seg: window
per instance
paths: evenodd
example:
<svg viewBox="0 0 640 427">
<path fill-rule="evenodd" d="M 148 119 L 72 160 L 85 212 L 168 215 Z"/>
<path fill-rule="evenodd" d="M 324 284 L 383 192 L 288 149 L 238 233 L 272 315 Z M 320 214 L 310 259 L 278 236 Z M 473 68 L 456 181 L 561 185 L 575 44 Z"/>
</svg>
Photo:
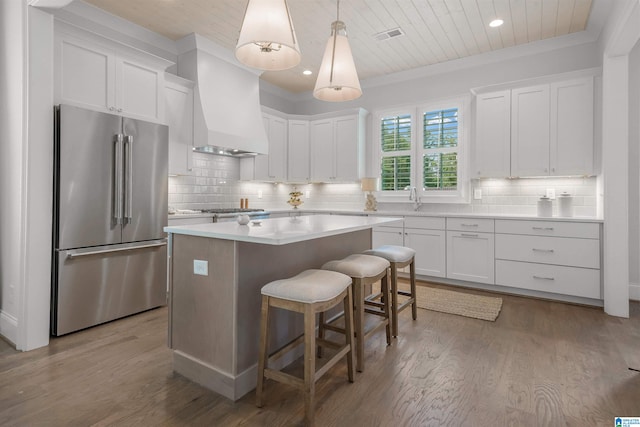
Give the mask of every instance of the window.
<svg viewBox="0 0 640 427">
<path fill-rule="evenodd" d="M 466 176 L 464 172 L 465 134 L 463 115 L 467 109 L 468 100 L 463 99 L 442 102 L 378 113 L 377 122 L 379 129 L 379 161 L 375 167 L 380 169 L 381 183 L 381 200 L 391 201 L 394 199 L 406 202 L 407 193 L 412 187 L 416 187 L 423 201 L 448 202 L 466 202 Z"/>
</svg>

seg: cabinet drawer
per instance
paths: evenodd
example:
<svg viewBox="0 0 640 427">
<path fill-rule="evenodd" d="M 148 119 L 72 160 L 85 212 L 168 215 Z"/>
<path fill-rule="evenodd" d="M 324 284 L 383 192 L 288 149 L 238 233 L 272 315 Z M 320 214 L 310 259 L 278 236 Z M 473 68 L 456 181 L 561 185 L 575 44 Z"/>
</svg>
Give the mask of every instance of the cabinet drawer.
<svg viewBox="0 0 640 427">
<path fill-rule="evenodd" d="M 535 235 L 561 237 L 570 237 L 596 239 L 600 239 L 600 225 L 597 223 L 571 222 L 559 221 L 537 221 L 515 220 L 495 220 L 495 233 Z"/>
<path fill-rule="evenodd" d="M 461 231 L 482 232 L 494 232 L 494 219 L 478 218 L 446 218 L 446 229 L 449 230 Z"/>
<path fill-rule="evenodd" d="M 444 217 L 405 217 L 405 227 L 410 228 L 426 229 L 445 230 L 446 225 Z"/>
<path fill-rule="evenodd" d="M 496 260 L 496 284 L 504 286 L 590 298 L 601 299 L 600 270 L 594 269 L 561 266 L 501 260 Z"/>
<path fill-rule="evenodd" d="M 563 238 L 504 234 L 496 234 L 495 243 L 496 259 L 510 260 L 590 268 L 600 268 L 599 240 L 591 239 Z"/>
</svg>

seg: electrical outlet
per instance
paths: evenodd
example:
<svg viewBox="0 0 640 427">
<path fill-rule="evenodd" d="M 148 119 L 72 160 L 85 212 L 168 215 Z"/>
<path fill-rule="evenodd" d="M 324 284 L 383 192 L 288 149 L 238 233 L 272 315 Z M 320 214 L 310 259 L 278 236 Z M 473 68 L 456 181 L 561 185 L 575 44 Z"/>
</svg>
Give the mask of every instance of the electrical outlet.
<svg viewBox="0 0 640 427">
<path fill-rule="evenodd" d="M 482 198 L 482 190 L 480 189 L 474 189 L 474 199 L 477 200 L 481 200 Z"/>
<path fill-rule="evenodd" d="M 208 276 L 208 261 L 204 260 L 194 260 L 193 265 L 193 270 L 196 275 Z"/>
<path fill-rule="evenodd" d="M 310 190 L 306 190 L 305 193 L 305 198 L 308 199 L 310 198 Z"/>
<path fill-rule="evenodd" d="M 554 199 L 556 198 L 555 193 L 555 189 L 546 189 L 546 197 L 548 197 L 550 199 Z"/>
<path fill-rule="evenodd" d="M 262 199 L 263 195 L 263 194 L 262 190 L 258 190 L 258 194 L 257 195 L 258 199 Z"/>
</svg>

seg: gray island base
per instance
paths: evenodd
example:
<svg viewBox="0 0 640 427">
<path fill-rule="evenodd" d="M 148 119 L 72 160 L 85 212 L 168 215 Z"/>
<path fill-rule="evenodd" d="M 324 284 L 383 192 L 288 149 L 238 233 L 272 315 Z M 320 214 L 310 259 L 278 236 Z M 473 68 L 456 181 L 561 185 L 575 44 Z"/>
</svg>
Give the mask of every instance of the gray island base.
<svg viewBox="0 0 640 427">
<path fill-rule="evenodd" d="M 397 218 L 319 215 L 265 220 L 259 225 L 241 225 L 234 223 L 219 223 L 166 227 L 170 239 L 169 258 L 169 345 L 173 352 L 173 367 L 174 371 L 234 401 L 254 389 L 256 385 L 261 296 L 260 288 L 270 281 L 293 276 L 306 269 L 319 268 L 327 261 L 341 258 L 371 248 L 371 228 L 376 225 L 402 220 Z M 303 333 L 302 315 L 277 310 L 271 318 L 271 351 L 279 349 Z M 301 354 L 299 349 L 295 348 L 278 362 L 283 366 L 293 361 Z M 206 261 L 207 275 L 194 274 L 194 261 Z"/>
</svg>

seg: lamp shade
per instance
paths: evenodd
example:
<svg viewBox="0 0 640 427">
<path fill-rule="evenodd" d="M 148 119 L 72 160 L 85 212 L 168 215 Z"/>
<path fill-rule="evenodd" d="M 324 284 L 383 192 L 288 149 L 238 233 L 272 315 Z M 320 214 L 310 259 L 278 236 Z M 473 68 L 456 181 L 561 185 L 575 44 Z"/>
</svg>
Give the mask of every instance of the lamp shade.
<svg viewBox="0 0 640 427">
<path fill-rule="evenodd" d="M 379 181 L 378 178 L 374 177 L 369 177 L 367 178 L 362 178 L 361 181 L 361 189 L 364 191 L 377 191 L 378 189 L 378 185 Z"/>
<path fill-rule="evenodd" d="M 288 69 L 298 65 L 301 59 L 301 55 L 286 0 L 249 0 L 243 22 L 235 53 L 236 57 L 241 63 L 254 68 L 271 71 Z"/>
<path fill-rule="evenodd" d="M 351 50 L 346 33 L 346 25 L 341 21 L 334 21 L 332 24 L 332 33 L 327 43 L 324 55 L 321 64 L 313 94 L 315 98 L 325 101 L 337 102 L 353 100 L 361 96 L 362 92 L 360 85 Z"/>
</svg>

